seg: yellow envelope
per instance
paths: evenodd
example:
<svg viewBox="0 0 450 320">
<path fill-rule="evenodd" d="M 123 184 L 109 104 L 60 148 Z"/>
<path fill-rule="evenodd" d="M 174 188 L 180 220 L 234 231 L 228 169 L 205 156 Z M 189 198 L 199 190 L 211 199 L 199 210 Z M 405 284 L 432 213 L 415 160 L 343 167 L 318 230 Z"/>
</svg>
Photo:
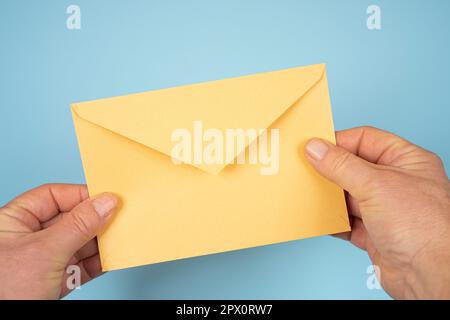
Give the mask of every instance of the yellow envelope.
<svg viewBox="0 0 450 320">
<path fill-rule="evenodd" d="M 334 133 L 325 66 L 321 64 L 252 75 L 73 104 L 72 111 L 88 188 L 91 195 L 107 191 L 117 194 L 121 199 L 121 207 L 110 223 L 98 238 L 103 270 L 111 270 L 264 245 L 341 232 L 350 230 L 343 191 L 317 174 L 307 162 L 303 154 L 304 145 L 312 136 L 334 141 Z M 202 121 L 204 127 L 225 130 L 229 128 L 279 129 L 279 172 L 274 175 L 261 175 L 260 166 L 248 163 L 239 164 L 234 161 L 220 165 L 215 164 L 205 165 L 175 164 L 170 157 L 174 143 L 170 136 L 176 128 L 192 128 L 194 121 Z"/>
</svg>

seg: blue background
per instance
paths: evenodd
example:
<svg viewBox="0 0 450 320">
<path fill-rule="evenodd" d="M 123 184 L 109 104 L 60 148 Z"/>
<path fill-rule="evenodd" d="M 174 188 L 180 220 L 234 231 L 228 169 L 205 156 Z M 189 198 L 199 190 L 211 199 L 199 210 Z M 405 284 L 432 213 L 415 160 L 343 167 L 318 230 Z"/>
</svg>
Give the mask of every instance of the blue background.
<svg viewBox="0 0 450 320">
<path fill-rule="evenodd" d="M 84 183 L 84 177 L 69 107 L 69 103 L 222 78 L 323 62 L 327 64 L 336 128 L 341 129 L 366 124 L 388 129 L 440 154 L 448 168 L 450 157 L 449 143 L 450 93 L 449 59 L 450 1 L 372 0 L 316 1 L 102 1 L 98 0 L 50 1 L 0 0 L 0 204 L 25 190 L 47 182 Z M 328 236 L 271 246 L 111 272 L 76 291 L 69 298 L 356 298 L 378 299 L 389 298 L 382 290 L 369 290 L 366 286 L 366 270 L 370 263 L 365 253 L 343 241 Z M 382 31 L 369 31 L 366 27 L 366 9 L 369 4 L 378 4 L 382 10 Z M 72 3 L 81 6 L 82 29 L 73 31 L 66 29 L 66 7 Z"/>
</svg>

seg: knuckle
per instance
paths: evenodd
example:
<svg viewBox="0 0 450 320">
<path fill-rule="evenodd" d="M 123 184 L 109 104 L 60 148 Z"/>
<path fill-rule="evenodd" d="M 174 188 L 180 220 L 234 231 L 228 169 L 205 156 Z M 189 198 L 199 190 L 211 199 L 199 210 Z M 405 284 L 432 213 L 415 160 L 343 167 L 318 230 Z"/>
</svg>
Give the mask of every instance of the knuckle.
<svg viewBox="0 0 450 320">
<path fill-rule="evenodd" d="M 92 232 L 92 228 L 91 224 L 86 216 L 83 212 L 77 212 L 68 216 L 70 216 L 70 223 L 78 234 L 80 234 L 85 240 L 89 240 L 92 236 L 91 237 Z"/>
<path fill-rule="evenodd" d="M 365 126 L 361 126 L 358 128 L 364 131 L 370 131 L 379 130 L 373 126 L 369 125 L 363 125 Z"/>
<path fill-rule="evenodd" d="M 40 188 L 45 189 L 50 187 L 52 185 L 49 183 L 45 183 L 38 186 L 38 188 Z"/>
<path fill-rule="evenodd" d="M 333 172 L 338 173 L 345 169 L 348 164 L 350 160 L 351 154 L 347 152 L 342 152 L 344 151 L 340 152 L 339 152 L 333 160 L 332 163 L 331 168 Z"/>
<path fill-rule="evenodd" d="M 428 155 L 430 159 L 431 162 L 437 165 L 442 166 L 443 166 L 443 162 L 441 158 L 436 153 L 429 151 L 428 150 Z"/>
<path fill-rule="evenodd" d="M 377 133 L 381 131 L 383 131 L 382 130 L 373 126 L 369 125 L 366 125 L 358 127 L 358 130 L 360 130 L 361 137 L 362 136 L 366 134 L 370 134 L 369 135 Z M 387 133 L 386 131 L 385 133 Z"/>
</svg>

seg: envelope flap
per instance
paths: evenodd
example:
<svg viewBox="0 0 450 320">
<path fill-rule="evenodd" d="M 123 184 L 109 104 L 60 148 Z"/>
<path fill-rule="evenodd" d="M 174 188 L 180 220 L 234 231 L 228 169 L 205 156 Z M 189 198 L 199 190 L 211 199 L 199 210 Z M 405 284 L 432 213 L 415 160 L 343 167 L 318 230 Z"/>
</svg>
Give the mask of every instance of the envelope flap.
<svg viewBox="0 0 450 320">
<path fill-rule="evenodd" d="M 174 143 L 171 139 L 173 131 L 182 127 L 192 131 L 193 121 L 201 121 L 205 129 L 211 128 L 218 129 L 223 132 L 227 129 L 263 129 L 267 128 L 321 79 L 324 73 L 325 66 L 322 64 L 305 67 L 301 67 L 240 77 L 208 82 L 117 97 L 73 104 L 72 109 L 78 116 L 88 121 L 120 135 L 170 156 Z M 211 174 L 218 174 L 228 163 L 224 164 L 193 164 L 200 169 Z M 236 150 L 238 154 L 246 149 L 250 140 L 242 150 Z"/>
</svg>

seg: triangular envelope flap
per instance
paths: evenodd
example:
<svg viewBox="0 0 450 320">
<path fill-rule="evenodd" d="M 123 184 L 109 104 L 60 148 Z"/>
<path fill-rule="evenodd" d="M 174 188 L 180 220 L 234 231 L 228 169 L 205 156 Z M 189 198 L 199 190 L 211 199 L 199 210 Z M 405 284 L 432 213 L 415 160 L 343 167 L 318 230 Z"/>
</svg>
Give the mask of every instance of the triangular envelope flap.
<svg viewBox="0 0 450 320">
<path fill-rule="evenodd" d="M 325 66 L 323 64 L 304 67 L 300 67 L 190 85 L 86 102 L 73 104 L 72 109 L 78 116 L 90 122 L 151 148 L 170 156 L 175 143 L 170 139 L 174 130 L 184 128 L 192 131 L 194 121 L 201 121 L 205 130 L 211 128 L 220 129 L 223 133 L 227 129 L 263 129 L 267 128 L 322 78 Z M 228 163 L 224 164 L 193 164 L 197 167 L 211 174 L 218 174 Z M 243 150 L 236 150 L 238 154 L 248 147 L 248 142 Z"/>
</svg>

